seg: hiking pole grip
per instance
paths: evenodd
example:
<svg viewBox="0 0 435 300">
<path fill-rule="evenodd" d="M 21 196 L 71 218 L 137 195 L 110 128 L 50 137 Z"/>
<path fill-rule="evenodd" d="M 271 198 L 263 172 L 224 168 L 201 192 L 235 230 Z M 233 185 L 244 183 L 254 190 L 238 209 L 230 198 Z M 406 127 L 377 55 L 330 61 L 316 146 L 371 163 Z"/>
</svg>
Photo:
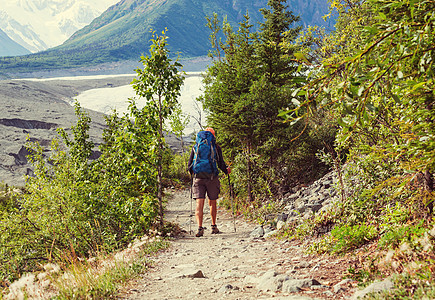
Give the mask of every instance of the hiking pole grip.
<svg viewBox="0 0 435 300">
<path fill-rule="evenodd" d="M 233 191 L 230 179 L 230 175 L 228 174 L 227 173 L 229 187 L 230 191 L 231 205 L 233 220 L 234 228 L 234 232 L 236 232 L 236 224 L 235 220 L 234 205 L 234 191 Z"/>
</svg>

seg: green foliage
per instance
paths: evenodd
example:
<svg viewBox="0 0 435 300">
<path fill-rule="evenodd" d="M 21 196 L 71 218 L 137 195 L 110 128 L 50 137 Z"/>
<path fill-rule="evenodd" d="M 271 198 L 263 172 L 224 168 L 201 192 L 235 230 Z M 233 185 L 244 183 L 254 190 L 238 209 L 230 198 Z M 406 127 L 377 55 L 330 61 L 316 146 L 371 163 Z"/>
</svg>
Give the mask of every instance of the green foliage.
<svg viewBox="0 0 435 300">
<path fill-rule="evenodd" d="M 353 225 L 344 224 L 346 225 L 336 226 L 331 232 L 331 246 L 330 253 L 345 253 L 350 250 L 355 249 L 371 241 L 378 236 L 378 232 L 376 228 L 372 225 L 361 223 L 363 224 Z"/>
<path fill-rule="evenodd" d="M 32 153 L 29 158 L 34 166 L 35 177 L 28 177 L 26 183 L 26 193 L 19 196 L 19 204 L 7 213 L 2 215 L 1 229 L 0 258 L 2 262 L 0 273 L 2 280 L 11 280 L 19 276 L 21 272 L 33 270 L 44 261 L 72 260 L 76 258 L 114 250 L 126 245 L 136 236 L 145 232 L 151 227 L 157 212 L 157 204 L 154 197 L 146 192 L 152 191 L 153 173 L 148 166 L 148 161 L 142 160 L 137 151 L 144 150 L 149 143 L 144 143 L 147 137 L 144 132 L 145 126 L 141 127 L 127 118 L 123 121 L 114 117 L 108 120 L 108 128 L 105 133 L 106 143 L 101 147 L 102 154 L 99 160 L 90 161 L 92 143 L 88 140 L 89 118 L 76 102 L 77 125 L 71 128 L 72 138 L 68 136 L 64 130 L 60 131 L 69 151 L 62 150 L 57 140 L 52 141 L 51 153 L 46 161 L 41 145 L 29 144 Z M 150 151 L 148 155 L 141 153 L 144 157 L 153 157 Z M 142 127 L 140 139 L 136 139 L 138 133 Z M 142 119 L 147 119 L 144 113 Z"/>
<path fill-rule="evenodd" d="M 182 114 L 181 105 L 174 110 L 174 111 L 170 118 L 169 122 L 171 130 L 176 136 L 176 137 L 180 139 L 180 143 L 182 155 L 186 151 L 183 138 L 185 129 L 188 124 L 190 119 L 189 115 Z"/>
<path fill-rule="evenodd" d="M 236 32 L 225 19 L 221 26 L 216 14 L 208 20 L 208 26 L 212 32 L 211 39 L 214 50 L 211 54 L 214 63 L 208 69 L 204 79 L 205 88 L 204 95 L 200 100 L 209 112 L 208 121 L 218 134 L 218 139 L 226 153 L 234 163 L 235 187 L 241 195 L 245 196 L 252 202 L 257 196 L 261 200 L 284 191 L 297 182 L 301 170 L 306 171 L 308 181 L 318 174 L 315 152 L 324 146 L 322 142 L 329 142 L 332 138 L 321 142 L 309 134 L 308 124 L 296 124 L 284 123 L 278 116 L 280 111 L 293 106 L 290 94 L 303 80 L 303 70 L 292 57 L 299 47 L 294 42 L 301 28 L 292 26 L 298 20 L 282 1 L 269 1 L 269 9 L 262 10 L 265 20 L 260 26 L 260 32 L 254 32 L 248 14 Z M 308 160 L 315 166 L 310 170 L 305 167 Z M 219 33 L 224 35 L 225 41 L 218 40 Z M 333 137 L 333 130 L 328 133 Z"/>
<path fill-rule="evenodd" d="M 11 211 L 18 205 L 17 200 L 17 191 L 20 191 L 18 190 L 14 190 L 14 188 L 6 184 L 2 183 L 0 183 L 0 213 L 4 212 L 6 213 Z"/>
<path fill-rule="evenodd" d="M 167 40 L 166 31 L 163 31 L 162 36 L 159 36 L 154 32 L 149 56 L 141 56 L 141 61 L 143 65 L 143 69 L 136 69 L 137 77 L 133 80 L 132 84 L 137 96 L 145 98 L 146 103 L 143 110 L 149 113 L 149 124 L 152 135 L 156 141 L 155 147 L 156 147 L 155 153 L 156 157 L 155 166 L 157 173 L 157 191 L 156 196 L 159 202 L 160 226 L 163 226 L 163 177 L 164 151 L 165 142 L 163 133 L 165 121 L 170 118 L 179 107 L 177 98 L 180 96 L 180 90 L 185 78 L 183 73 L 178 70 L 183 66 L 177 61 L 173 62 L 169 56 L 169 52 L 167 48 Z"/>
<path fill-rule="evenodd" d="M 26 183 L 26 192 L 12 201 L 13 197 L 3 204 L 0 213 L 0 229 L 2 233 L 0 240 L 0 282 L 11 281 L 19 276 L 22 272 L 36 270 L 45 261 L 73 261 L 77 258 L 109 252 L 127 245 L 137 236 L 145 233 L 152 227 L 159 212 L 163 225 L 162 182 L 162 167 L 169 166 L 170 156 L 163 140 L 163 124 L 177 106 L 177 100 L 184 77 L 177 69 L 182 66 L 178 62 L 171 64 L 166 47 L 166 36 L 156 37 L 151 47 L 150 57 L 141 57 L 145 70 L 137 69 L 138 79 L 134 80 L 133 87 L 139 96 L 146 98 L 147 102 L 143 109 L 138 108 L 134 99 L 130 100 L 128 113 L 121 117 L 114 113 L 106 118 L 107 125 L 103 134 L 104 143 L 100 146 L 101 156 L 95 160 L 90 160 L 94 145 L 89 139 L 90 118 L 76 102 L 75 109 L 78 120 L 77 124 L 68 131 L 64 129 L 59 130 L 65 149 L 61 146 L 57 140 L 53 140 L 50 154 L 46 157 L 45 152 L 39 144 L 29 143 L 28 147 L 31 154 L 29 158 L 34 167 L 34 177 L 28 177 Z"/>
<path fill-rule="evenodd" d="M 113 262 L 109 260 L 105 268 L 100 266 L 100 271 L 89 262 L 75 262 L 68 267 L 66 271 L 70 280 L 66 280 L 62 278 L 59 278 L 54 282 L 59 292 L 55 299 L 105 299 L 115 297 L 119 288 L 130 280 L 145 272 L 152 264 L 148 256 L 155 253 L 160 250 L 168 247 L 168 242 L 160 239 L 153 242 L 147 243 L 143 249 L 130 261 L 117 261 Z"/>
<path fill-rule="evenodd" d="M 401 223 L 394 224 L 395 226 L 388 227 L 385 232 L 381 236 L 379 243 L 379 247 L 385 247 L 396 248 L 400 245 L 405 242 L 412 244 L 418 239 L 422 237 L 427 230 L 424 226 L 422 220 L 417 224 L 413 224 L 397 225 Z"/>
<path fill-rule="evenodd" d="M 180 184 L 185 185 L 189 183 L 191 178 L 189 172 L 187 171 L 187 167 L 190 154 L 189 152 L 184 152 L 184 154 L 176 154 L 172 155 L 172 158 L 169 165 L 163 169 L 163 176 L 169 180 L 176 184 Z"/>
<path fill-rule="evenodd" d="M 368 299 L 432 299 L 435 297 L 435 281 L 433 276 L 433 272 L 428 269 L 426 271 L 420 272 L 414 276 L 410 275 L 412 274 L 405 273 L 398 275 L 393 275 L 394 288 L 390 290 L 379 293 L 371 293 L 365 297 Z"/>
<path fill-rule="evenodd" d="M 388 249 L 393 257 L 386 266 L 373 259 L 367 267 L 368 259 L 364 262 L 365 267 L 354 271 L 354 276 L 370 280 L 383 273 L 410 271 L 420 296 L 431 295 L 432 289 L 423 286 L 433 284 L 433 279 L 420 280 L 419 276 L 425 276 L 427 269 L 433 271 L 432 239 L 428 233 L 434 220 L 429 210 L 435 198 L 432 178 L 435 170 L 434 143 L 435 116 L 433 106 L 435 102 L 434 91 L 434 3 L 430 1 L 394 1 L 390 0 L 348 1 L 333 0 L 330 6 L 340 12 L 335 31 L 328 35 L 323 32 L 311 29 L 298 41 L 303 48 L 294 56 L 298 61 L 310 67 L 305 86 L 293 92 L 295 108 L 290 107 L 280 114 L 292 123 L 309 120 L 319 113 L 335 118 L 335 126 L 338 130 L 335 141 L 335 152 L 345 154 L 346 163 L 342 170 L 342 201 L 337 204 L 336 213 L 331 221 L 335 226 L 333 230 L 311 245 L 311 250 L 316 252 L 343 253 L 356 248 L 371 240 L 379 252 Z M 310 220 L 292 225 L 289 235 L 315 236 L 317 224 L 322 224 L 317 216 Z M 394 299 L 412 297 L 414 287 L 407 282 L 403 287 L 381 297 Z M 309 48 L 310 43 L 316 43 L 314 50 Z"/>
<path fill-rule="evenodd" d="M 346 3 L 334 0 L 333 4 L 340 12 L 336 33 L 325 39 L 323 56 L 318 58 L 319 65 L 310 75 L 312 80 L 299 92 L 305 96 L 305 101 L 300 103 L 298 109 L 300 117 L 312 113 L 308 107 L 329 107 L 338 113 L 337 120 L 340 129 L 337 139 L 338 147 L 345 149 L 352 149 L 374 161 L 393 160 L 406 173 L 433 172 L 435 163 L 433 138 L 434 132 L 434 116 L 433 111 L 434 97 L 432 56 L 433 58 L 433 13 L 434 3 L 420 0 L 418 7 L 405 1 L 383 1 L 373 0 L 364 2 L 351 1 Z M 291 118 L 293 111 L 289 109 L 287 117 Z"/>
</svg>

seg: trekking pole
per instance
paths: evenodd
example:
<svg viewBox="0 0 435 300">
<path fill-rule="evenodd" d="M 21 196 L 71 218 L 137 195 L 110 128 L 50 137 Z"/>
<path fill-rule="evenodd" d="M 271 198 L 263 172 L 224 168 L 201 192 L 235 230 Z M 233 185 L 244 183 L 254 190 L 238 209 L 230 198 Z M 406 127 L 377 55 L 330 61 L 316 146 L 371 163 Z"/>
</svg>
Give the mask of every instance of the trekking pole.
<svg viewBox="0 0 435 300">
<path fill-rule="evenodd" d="M 234 228 L 234 232 L 236 232 L 236 224 L 235 220 L 234 205 L 234 192 L 232 188 L 232 186 L 230 180 L 230 176 L 231 175 L 227 174 L 228 178 L 228 182 L 230 190 L 231 204 L 232 213 L 233 219 Z"/>
<path fill-rule="evenodd" d="M 192 231 L 191 226 L 192 222 L 192 218 L 193 196 L 193 190 L 192 192 L 193 186 L 193 177 L 191 173 L 190 191 L 190 210 L 189 227 L 189 234 L 192 235 Z"/>
</svg>

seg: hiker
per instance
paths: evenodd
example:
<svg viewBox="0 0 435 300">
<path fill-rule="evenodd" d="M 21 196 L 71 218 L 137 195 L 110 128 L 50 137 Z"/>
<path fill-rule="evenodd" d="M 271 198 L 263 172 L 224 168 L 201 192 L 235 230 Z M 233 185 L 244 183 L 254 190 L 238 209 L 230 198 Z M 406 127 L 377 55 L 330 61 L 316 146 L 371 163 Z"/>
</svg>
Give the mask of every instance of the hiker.
<svg viewBox="0 0 435 300">
<path fill-rule="evenodd" d="M 198 226 L 198 231 L 195 237 L 200 237 L 204 235 L 203 218 L 203 211 L 206 195 L 208 196 L 210 209 L 212 234 L 219 233 L 216 222 L 217 210 L 217 201 L 220 190 L 220 182 L 218 176 L 219 171 L 218 168 L 222 170 L 225 174 L 229 174 L 232 170 L 226 164 L 223 159 L 221 147 L 216 143 L 215 136 L 215 131 L 211 128 L 206 128 L 206 131 L 201 131 L 197 134 L 196 143 L 192 149 L 188 164 L 188 170 L 192 177 L 192 190 L 193 198 L 196 199 L 196 208 L 195 215 Z"/>
</svg>

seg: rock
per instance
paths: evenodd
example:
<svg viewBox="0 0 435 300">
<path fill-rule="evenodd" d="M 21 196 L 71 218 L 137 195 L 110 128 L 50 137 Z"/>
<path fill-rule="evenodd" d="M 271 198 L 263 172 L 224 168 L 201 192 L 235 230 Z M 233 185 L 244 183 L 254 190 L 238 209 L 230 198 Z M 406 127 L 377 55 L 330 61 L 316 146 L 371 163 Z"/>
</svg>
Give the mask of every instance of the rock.
<svg viewBox="0 0 435 300">
<path fill-rule="evenodd" d="M 237 287 L 233 287 L 231 284 L 227 284 L 223 286 L 218 290 L 218 293 L 229 293 L 233 290 L 238 290 L 238 288 Z"/>
<path fill-rule="evenodd" d="M 274 228 L 270 226 L 264 228 L 263 226 L 264 231 L 264 235 L 265 235 L 274 231 Z"/>
<path fill-rule="evenodd" d="M 278 232 L 278 230 L 274 230 L 270 231 L 267 231 L 269 232 L 265 233 L 263 237 L 266 238 L 268 238 L 272 236 Z"/>
<path fill-rule="evenodd" d="M 244 278 L 245 276 L 244 274 L 236 270 L 228 270 L 226 271 L 221 273 L 215 274 L 217 275 L 213 278 L 216 280 L 220 279 L 235 278 Z"/>
<path fill-rule="evenodd" d="M 288 217 L 288 214 L 284 213 L 282 213 L 278 215 L 277 218 L 277 222 L 283 222 L 285 223 Z"/>
<path fill-rule="evenodd" d="M 281 296 L 270 298 L 265 299 L 267 300 L 315 300 L 318 298 L 311 298 L 306 296 L 296 295 L 293 295 L 289 296 Z M 264 299 L 263 297 L 262 299 Z"/>
<path fill-rule="evenodd" d="M 294 266 L 295 269 L 299 269 L 308 268 L 310 267 L 310 262 L 306 261 L 302 261 L 300 262 Z"/>
<path fill-rule="evenodd" d="M 269 291 L 276 292 L 281 290 L 283 286 L 283 282 L 284 282 L 290 279 L 287 274 L 279 274 L 275 271 L 268 271 L 261 277 L 257 286 L 257 289 L 261 291 Z"/>
<path fill-rule="evenodd" d="M 291 280 L 288 280 L 283 283 L 282 288 L 282 292 L 292 293 L 300 291 L 302 288 L 306 287 L 310 287 L 316 285 L 321 285 L 317 280 L 311 279 L 295 279 Z"/>
<path fill-rule="evenodd" d="M 337 293 L 341 291 L 344 291 L 345 290 L 343 286 L 344 285 L 349 284 L 347 283 L 354 281 L 351 279 L 345 279 L 335 285 L 333 287 L 334 292 Z"/>
<path fill-rule="evenodd" d="M 243 283 L 248 286 L 254 285 L 258 285 L 260 280 L 260 279 L 251 275 L 247 275 L 244 279 Z"/>
<path fill-rule="evenodd" d="M 321 204 L 310 204 L 306 205 L 306 208 L 312 211 L 312 212 L 316 212 L 320 210 L 321 209 L 323 205 Z"/>
<path fill-rule="evenodd" d="M 173 278 L 205 278 L 205 277 L 202 271 L 197 269 L 186 269 L 182 271 L 181 272 L 174 275 Z"/>
<path fill-rule="evenodd" d="M 375 282 L 360 291 L 357 291 L 351 298 L 352 300 L 363 299 L 367 294 L 371 293 L 375 293 L 389 290 L 393 288 L 394 286 L 393 282 L 389 279 L 385 279 L 384 281 L 379 282 Z"/>
<path fill-rule="evenodd" d="M 263 228 L 263 226 L 258 226 L 260 227 L 256 227 L 250 234 L 250 237 L 253 238 L 259 238 L 263 237 L 265 232 Z"/>
<path fill-rule="evenodd" d="M 278 220 L 277 224 L 276 226 L 278 230 L 279 230 L 284 227 L 286 223 L 284 222 L 286 221 Z"/>
</svg>

